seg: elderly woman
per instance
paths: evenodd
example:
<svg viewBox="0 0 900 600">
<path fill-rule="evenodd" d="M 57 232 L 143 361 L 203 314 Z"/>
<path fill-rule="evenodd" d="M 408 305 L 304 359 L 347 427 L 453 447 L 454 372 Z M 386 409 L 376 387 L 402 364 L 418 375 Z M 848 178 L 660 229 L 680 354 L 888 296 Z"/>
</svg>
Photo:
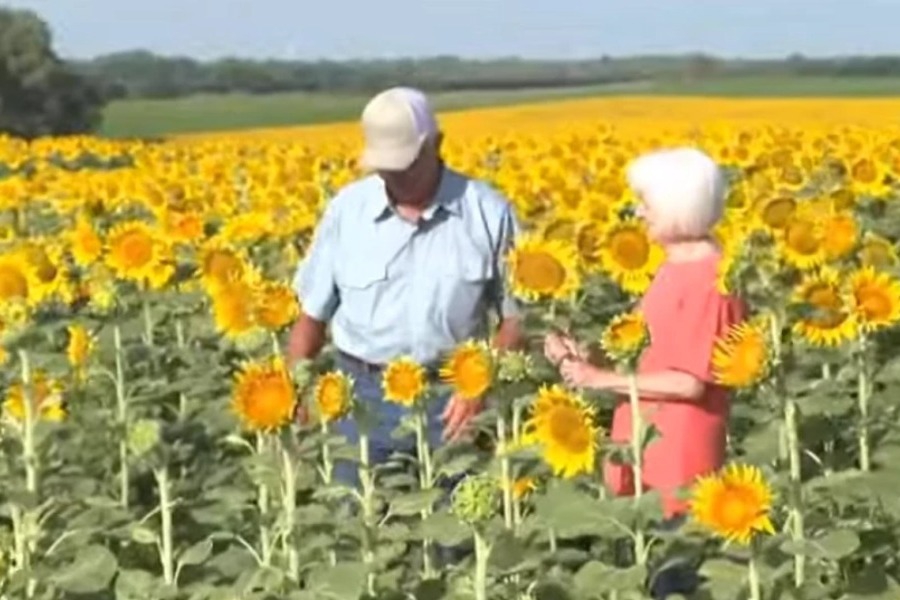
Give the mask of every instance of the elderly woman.
<svg viewBox="0 0 900 600">
<path fill-rule="evenodd" d="M 722 256 L 710 233 L 723 213 L 725 187 L 721 171 L 710 157 L 695 149 L 679 148 L 642 155 L 627 168 L 628 183 L 640 201 L 638 212 L 647 224 L 649 235 L 663 246 L 667 257 L 639 305 L 647 322 L 651 340 L 638 365 L 637 384 L 645 420 L 653 423 L 661 435 L 645 449 L 643 478 L 644 489 L 656 489 L 661 495 L 665 516 L 675 523 L 687 512 L 686 502 L 678 497 L 679 488 L 690 486 L 698 476 L 720 469 L 725 456 L 729 398 L 726 390 L 716 385 L 711 374 L 711 359 L 716 338 L 744 318 L 745 308 L 740 300 L 717 291 L 717 266 Z M 551 333 L 545 340 L 545 355 L 558 366 L 563 379 L 571 386 L 611 391 L 624 396 L 614 413 L 611 440 L 627 444 L 631 436 L 631 416 L 627 400 L 628 382 L 624 376 L 590 364 L 574 340 Z M 618 495 L 634 494 L 633 471 L 626 465 L 606 464 L 605 483 Z M 690 593 L 683 583 L 674 582 L 671 577 L 656 577 L 660 587 L 653 591 L 656 598 L 669 593 Z"/>
</svg>

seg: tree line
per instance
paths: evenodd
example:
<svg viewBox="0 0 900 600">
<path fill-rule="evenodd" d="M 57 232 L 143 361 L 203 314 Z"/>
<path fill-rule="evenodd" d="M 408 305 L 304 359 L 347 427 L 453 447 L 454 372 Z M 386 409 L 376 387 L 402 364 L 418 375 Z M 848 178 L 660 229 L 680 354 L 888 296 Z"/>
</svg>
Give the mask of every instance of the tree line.
<svg viewBox="0 0 900 600">
<path fill-rule="evenodd" d="M 203 93 L 230 93 L 263 94 L 285 92 L 369 93 L 396 84 L 414 85 L 430 91 L 564 87 L 642 81 L 693 80 L 705 78 L 771 74 L 793 76 L 879 77 L 900 76 L 900 56 L 810 58 L 795 54 L 780 60 L 723 59 L 699 53 L 682 56 L 601 57 L 585 60 L 528 60 L 514 57 L 488 60 L 466 60 L 451 55 L 417 59 L 334 61 L 256 60 L 237 58 L 203 61 L 185 57 L 160 56 L 143 50 L 122 52 L 80 61 L 66 61 L 54 51 L 51 31 L 39 15 L 29 10 L 0 8 L 0 131 L 27 138 L 39 136 L 89 132 L 100 126 L 104 105 L 113 100 L 131 98 L 172 98 Z"/>
</svg>

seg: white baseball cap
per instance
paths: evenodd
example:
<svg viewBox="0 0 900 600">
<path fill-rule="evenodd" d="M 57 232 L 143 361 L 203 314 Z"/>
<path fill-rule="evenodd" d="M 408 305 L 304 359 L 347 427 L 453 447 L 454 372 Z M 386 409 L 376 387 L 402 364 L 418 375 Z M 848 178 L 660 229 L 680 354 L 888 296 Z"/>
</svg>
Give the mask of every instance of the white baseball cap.
<svg viewBox="0 0 900 600">
<path fill-rule="evenodd" d="M 365 106 L 361 118 L 365 144 L 361 159 L 362 167 L 373 170 L 397 171 L 406 169 L 417 157 L 425 140 L 436 135 L 438 131 L 436 119 L 426 96 L 422 91 L 407 87 L 394 87 L 377 94 Z"/>
</svg>

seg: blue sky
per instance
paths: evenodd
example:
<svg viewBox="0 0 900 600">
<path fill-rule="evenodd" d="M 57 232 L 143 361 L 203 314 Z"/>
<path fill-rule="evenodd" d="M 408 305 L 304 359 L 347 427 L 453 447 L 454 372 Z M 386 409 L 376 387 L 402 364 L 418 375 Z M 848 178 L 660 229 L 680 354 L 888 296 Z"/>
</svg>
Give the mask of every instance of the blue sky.
<svg viewBox="0 0 900 600">
<path fill-rule="evenodd" d="M 471 57 L 511 56 L 567 58 L 636 54 L 705 51 L 724 56 L 779 57 L 796 51 L 812 56 L 843 54 L 900 53 L 900 0 L 310 0 L 9 0 L 3 4 L 34 9 L 52 26 L 57 50 L 65 56 L 79 58 L 140 47 L 164 54 L 211 58 L 233 56 L 309 59 L 382 58 L 447 54 Z"/>
</svg>

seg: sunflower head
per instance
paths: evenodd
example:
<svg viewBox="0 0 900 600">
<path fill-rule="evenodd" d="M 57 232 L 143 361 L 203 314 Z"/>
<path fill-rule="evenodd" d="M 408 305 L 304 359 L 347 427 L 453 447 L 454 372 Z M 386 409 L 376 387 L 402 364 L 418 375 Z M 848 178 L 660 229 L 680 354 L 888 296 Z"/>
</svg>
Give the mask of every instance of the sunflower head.
<svg viewBox="0 0 900 600">
<path fill-rule="evenodd" d="M 96 340 L 92 333 L 79 324 L 68 327 L 69 338 L 66 351 L 69 362 L 73 367 L 80 367 L 84 366 L 91 354 L 95 346 Z"/>
<path fill-rule="evenodd" d="M 541 239 L 536 234 L 520 236 L 507 256 L 508 274 L 512 291 L 518 297 L 527 301 L 550 300 L 567 300 L 573 297 L 581 286 L 581 277 L 578 267 L 579 262 L 577 250 L 574 246 L 556 239 Z"/>
<path fill-rule="evenodd" d="M 821 347 L 835 347 L 856 337 L 856 325 L 841 289 L 841 279 L 836 271 L 829 269 L 822 269 L 805 275 L 794 292 L 793 300 L 804 312 L 797 319 L 793 327 L 793 331 L 811 345 Z"/>
<path fill-rule="evenodd" d="M 454 489 L 451 497 L 452 513 L 463 522 L 472 525 L 476 525 L 487 521 L 497 512 L 500 498 L 500 490 L 495 478 L 487 474 L 468 475 Z"/>
<path fill-rule="evenodd" d="M 543 459 L 555 474 L 568 479 L 581 474 L 589 474 L 594 471 L 601 430 L 595 425 L 593 409 L 579 396 L 566 390 L 559 385 L 549 386 L 540 389 L 531 415 L 524 428 L 523 444 L 540 446 Z"/>
<path fill-rule="evenodd" d="M 757 318 L 734 325 L 724 335 L 717 339 L 713 349 L 712 364 L 713 376 L 718 384 L 735 388 L 747 388 L 756 385 L 767 377 L 770 366 L 770 347 L 768 342 L 766 322 L 764 318 Z"/>
<path fill-rule="evenodd" d="M 384 370 L 382 384 L 386 400 L 408 407 L 412 406 L 420 400 L 427 387 L 424 367 L 410 357 L 404 356 L 391 361 Z"/>
<path fill-rule="evenodd" d="M 515 383 L 523 381 L 529 378 L 533 375 L 533 361 L 531 356 L 527 353 L 520 350 L 506 351 L 501 354 L 498 363 L 498 379 L 504 382 Z"/>
<path fill-rule="evenodd" d="M 870 332 L 882 329 L 893 325 L 900 320 L 900 282 L 893 276 L 885 272 L 880 272 L 871 267 L 865 267 L 854 272 L 849 275 L 849 301 L 860 329 L 864 332 Z"/>
<path fill-rule="evenodd" d="M 482 341 L 469 340 L 455 348 L 449 355 L 440 370 L 439 374 L 444 381 L 452 386 L 455 395 L 464 400 L 481 400 L 493 382 L 495 369 L 493 353 L 486 342 Z"/>
<path fill-rule="evenodd" d="M 664 260 L 664 253 L 660 245 L 650 238 L 645 223 L 633 217 L 628 217 L 611 223 L 606 229 L 600 251 L 601 264 L 605 272 L 626 292 L 632 294 L 641 294 L 646 291 L 655 273 Z"/>
<path fill-rule="evenodd" d="M 271 432 L 287 424 L 293 416 L 296 402 L 295 389 L 282 359 L 277 357 L 266 361 L 246 363 L 235 378 L 232 394 L 232 407 L 247 430 Z"/>
<path fill-rule="evenodd" d="M 606 354 L 613 360 L 629 369 L 633 369 L 643 351 L 649 343 L 649 330 L 646 322 L 641 312 L 637 311 L 627 312 L 613 318 L 604 331 L 601 338 L 601 345 Z"/>
<path fill-rule="evenodd" d="M 352 379 L 344 373 L 336 371 L 331 371 L 320 376 L 317 380 L 313 392 L 314 402 L 321 420 L 326 423 L 340 419 L 347 413 L 351 405 L 353 385 Z"/>
<path fill-rule="evenodd" d="M 30 400 L 34 421 L 60 422 L 65 418 L 66 414 L 62 395 L 63 387 L 61 382 L 51 378 L 43 371 L 37 370 L 33 374 L 30 389 L 27 394 L 24 385 L 19 381 L 10 386 L 5 399 L 4 408 L 7 415 L 18 422 L 23 422 L 26 417 L 26 395 Z"/>
<path fill-rule="evenodd" d="M 772 507 L 773 494 L 760 469 L 754 466 L 730 464 L 720 473 L 699 478 L 693 487 L 691 495 L 690 508 L 693 519 L 699 524 L 727 540 L 747 546 L 758 533 L 774 534 L 774 528 L 769 515 Z"/>
</svg>

